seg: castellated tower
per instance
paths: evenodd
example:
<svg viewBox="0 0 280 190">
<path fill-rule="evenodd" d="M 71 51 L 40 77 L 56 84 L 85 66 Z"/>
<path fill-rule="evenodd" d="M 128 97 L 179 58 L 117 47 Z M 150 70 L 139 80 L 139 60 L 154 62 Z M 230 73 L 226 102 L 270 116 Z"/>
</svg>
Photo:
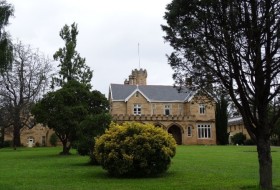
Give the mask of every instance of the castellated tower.
<svg viewBox="0 0 280 190">
<path fill-rule="evenodd" d="M 132 72 L 130 76 L 129 74 L 129 78 L 124 81 L 124 84 L 133 85 L 146 85 L 147 73 L 146 69 L 144 69 L 140 68 L 142 69 L 137 70 L 139 69 L 132 70 Z"/>
</svg>

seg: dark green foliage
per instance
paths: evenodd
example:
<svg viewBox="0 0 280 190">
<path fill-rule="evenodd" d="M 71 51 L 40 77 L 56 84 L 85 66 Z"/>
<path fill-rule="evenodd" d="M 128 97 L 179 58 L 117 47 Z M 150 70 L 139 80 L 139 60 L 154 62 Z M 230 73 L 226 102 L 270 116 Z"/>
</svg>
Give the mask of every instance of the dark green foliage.
<svg viewBox="0 0 280 190">
<path fill-rule="evenodd" d="M 11 140 L 7 140 L 3 142 L 3 146 L 1 147 L 12 147 L 13 143 Z"/>
<path fill-rule="evenodd" d="M 77 131 L 77 139 L 76 144 L 78 153 L 81 155 L 89 155 L 90 157 L 90 164 L 97 164 L 94 154 L 93 154 L 95 142 L 95 137 L 102 135 L 109 126 L 111 122 L 111 115 L 107 113 L 103 112 L 106 110 L 100 110 L 101 112 L 100 113 L 96 113 L 96 115 L 89 115 L 85 120 L 81 122 L 79 127 Z"/>
<path fill-rule="evenodd" d="M 244 141 L 244 145 L 256 145 L 256 143 L 251 139 L 247 139 Z"/>
<path fill-rule="evenodd" d="M 10 17 L 13 16 L 14 10 L 12 5 L 7 3 L 5 0 L 0 0 L 0 73 L 7 69 L 8 66 L 11 65 L 12 61 L 13 54 L 12 53 L 13 47 L 12 49 L 12 44 L 6 31 L 5 32 L 5 27 L 7 26 L 9 22 L 8 22 Z M 3 118 L 5 114 L 2 110 L 4 106 L 2 101 L 3 101 L 2 97 L 0 95 L 0 148 L 4 146 L 4 125 Z M 0 87 L 0 89 L 3 84 L 1 81 Z"/>
<path fill-rule="evenodd" d="M 238 145 L 244 145 L 245 144 L 246 136 L 241 132 L 239 133 L 238 133 L 232 136 L 232 140 L 231 138 L 233 144 Z"/>
<path fill-rule="evenodd" d="M 55 147 L 56 145 L 57 147 L 57 142 L 58 138 L 56 134 L 54 132 L 50 137 L 50 144 Z"/>
<path fill-rule="evenodd" d="M 93 115 L 100 113 L 108 108 L 108 102 L 104 95 L 97 91 L 90 91 L 89 86 L 74 80 L 70 80 L 60 89 L 54 92 L 49 92 L 33 107 L 32 112 L 37 122 L 42 123 L 46 125 L 55 131 L 63 145 L 63 149 L 62 154 L 68 154 L 73 142 L 77 139 L 76 133 L 78 129 L 81 122 L 85 120 L 88 116 Z"/>
<path fill-rule="evenodd" d="M 273 133 L 271 140 L 273 143 L 273 145 L 278 145 L 279 147 L 280 143 L 280 119 L 278 119 L 276 125 L 275 129 L 274 127 L 272 134 Z"/>
<path fill-rule="evenodd" d="M 227 131 L 228 119 L 228 115 L 227 111 L 228 103 L 224 96 L 221 96 L 217 103 L 216 104 L 216 110 L 215 114 L 216 118 L 216 131 L 217 143 L 221 145 L 225 145 L 229 143 L 228 142 L 229 135 Z"/>
<path fill-rule="evenodd" d="M 61 48 L 53 55 L 54 59 L 60 62 L 61 63 L 57 66 L 61 68 L 60 69 L 59 73 L 59 77 L 54 77 L 53 80 L 53 86 L 56 85 L 61 86 L 66 82 L 71 80 L 75 80 L 85 84 L 90 84 L 92 76 L 92 71 L 85 63 L 85 58 L 81 58 L 79 53 L 76 51 L 77 41 L 77 37 L 78 33 L 77 24 L 73 23 L 70 28 L 67 24 L 62 28 L 59 35 L 63 39 L 65 43 L 65 47 Z"/>
<path fill-rule="evenodd" d="M 8 25 L 10 16 L 13 16 L 14 10 L 12 5 L 7 3 L 5 0 L 1 0 L 0 3 L 0 72 L 1 72 L 7 69 L 7 65 L 8 66 L 12 63 L 12 59 L 13 55 L 12 50 L 13 50 L 11 41 L 10 41 L 8 33 L 4 30 L 4 27 Z"/>
<path fill-rule="evenodd" d="M 280 144 L 279 138 L 275 136 L 272 136 L 271 141 L 271 145 L 275 146 L 279 146 Z"/>
<path fill-rule="evenodd" d="M 259 183 L 261 189 L 272 189 L 272 161 L 270 147 L 270 137 L 280 115 L 280 101 L 279 97 L 280 91 L 280 69 L 279 65 L 280 53 L 280 47 L 279 43 L 280 39 L 280 0 L 275 0 L 173 0 L 166 8 L 167 10 L 164 16 L 167 24 L 161 27 L 167 35 L 163 38 L 170 43 L 174 50 L 167 59 L 174 72 L 174 79 L 177 86 L 185 86 L 187 77 L 192 79 L 192 88 L 205 90 L 209 93 L 215 92 L 222 89 L 228 93 L 235 106 L 236 106 L 242 117 L 247 130 L 250 136 L 257 144 L 260 178 Z M 277 108 L 270 118 L 269 116 L 269 106 L 271 102 L 276 102 Z"/>
<path fill-rule="evenodd" d="M 4 143 L 4 126 L 2 112 L 1 111 L 3 110 L 0 109 L 0 148 L 2 148 Z"/>
<path fill-rule="evenodd" d="M 109 129 L 100 137 L 96 140 L 95 153 L 96 158 L 103 168 L 108 171 L 111 175 L 115 176 L 138 177 L 158 175 L 166 171 L 169 167 L 171 163 L 171 158 L 175 156 L 176 148 L 176 143 L 173 137 L 161 128 L 157 128 L 150 124 L 130 123 L 127 122 L 122 125 L 119 125 L 112 123 Z"/>
</svg>

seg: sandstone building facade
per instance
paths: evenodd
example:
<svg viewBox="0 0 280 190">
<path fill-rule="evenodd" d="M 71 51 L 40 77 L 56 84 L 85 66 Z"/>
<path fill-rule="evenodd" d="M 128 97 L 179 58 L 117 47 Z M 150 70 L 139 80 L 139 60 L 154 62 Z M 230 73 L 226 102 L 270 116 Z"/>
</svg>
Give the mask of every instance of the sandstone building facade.
<svg viewBox="0 0 280 190">
<path fill-rule="evenodd" d="M 24 127 L 20 130 L 21 140 L 21 145 L 26 147 L 43 146 L 51 146 L 50 141 L 50 137 L 54 132 L 53 130 L 43 126 L 39 124 L 38 124 L 31 128 L 25 127 Z M 7 141 L 12 141 L 13 139 L 13 129 L 11 126 L 10 128 L 6 128 L 5 131 L 4 136 L 5 134 L 4 140 Z"/>
<path fill-rule="evenodd" d="M 161 127 L 172 134 L 178 144 L 216 144 L 215 112 L 215 103 L 210 103 L 209 99 L 203 98 L 193 91 L 186 89 L 182 92 L 178 92 L 178 90 L 172 86 L 156 85 L 147 85 L 147 71 L 142 69 L 134 69 L 128 79 L 124 81 L 124 84 L 110 84 L 109 91 L 110 112 L 116 122 L 121 123 L 129 121 L 135 121 L 145 123 L 151 123 L 158 127 Z"/>
<path fill-rule="evenodd" d="M 230 145 L 232 142 L 232 140 L 231 140 L 234 135 L 238 133 L 243 133 L 246 137 L 246 139 L 251 139 L 251 138 L 246 128 L 245 128 L 243 120 L 241 116 L 236 117 L 230 118 L 228 120 L 228 125 L 229 141 Z"/>
</svg>

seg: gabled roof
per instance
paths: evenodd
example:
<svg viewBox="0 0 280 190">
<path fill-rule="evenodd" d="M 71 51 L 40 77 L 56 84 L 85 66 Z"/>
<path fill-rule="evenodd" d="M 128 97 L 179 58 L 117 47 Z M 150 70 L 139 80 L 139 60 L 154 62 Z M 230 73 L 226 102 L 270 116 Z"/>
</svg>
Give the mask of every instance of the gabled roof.
<svg viewBox="0 0 280 190">
<path fill-rule="evenodd" d="M 137 85 L 115 84 L 111 84 L 110 87 L 110 96 L 112 99 L 112 101 L 127 101 L 134 93 L 138 91 L 139 92 L 150 102 L 183 102 L 188 101 L 192 98 L 195 93 L 193 91 L 189 90 L 185 90 L 182 92 L 178 92 L 178 90 L 172 86 L 152 85 Z"/>
</svg>

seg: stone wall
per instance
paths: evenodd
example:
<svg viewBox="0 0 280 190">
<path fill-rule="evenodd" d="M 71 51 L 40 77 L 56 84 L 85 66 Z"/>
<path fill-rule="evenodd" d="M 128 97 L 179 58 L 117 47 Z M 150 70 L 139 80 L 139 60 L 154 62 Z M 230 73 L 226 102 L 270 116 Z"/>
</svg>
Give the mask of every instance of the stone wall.
<svg viewBox="0 0 280 190">
<path fill-rule="evenodd" d="M 54 132 L 53 130 L 39 124 L 30 129 L 26 127 L 22 128 L 21 131 L 21 143 L 22 145 L 27 147 L 42 146 L 51 146 L 50 143 L 50 137 Z M 12 128 L 8 128 L 6 129 L 5 130 L 5 135 L 4 140 L 7 141 L 12 141 L 13 139 L 13 130 Z M 32 141 L 31 143 L 31 139 L 33 139 Z"/>
<path fill-rule="evenodd" d="M 161 127 L 171 133 L 180 133 L 181 137 L 178 138 L 178 144 L 216 144 L 215 112 L 215 108 L 214 103 L 205 103 L 205 101 L 198 101 L 196 98 L 189 102 L 148 102 L 144 96 L 140 93 L 137 95 L 133 95 L 129 98 L 127 102 L 121 101 L 111 102 L 111 113 L 115 122 L 122 123 L 124 122 L 135 121 L 143 123 L 150 123 L 156 126 Z M 209 124 L 211 127 L 211 138 L 198 138 L 198 124 Z M 135 104 L 141 104 L 141 115 L 134 115 L 133 109 Z M 165 115 L 165 105 L 169 105 L 170 109 L 170 115 Z M 200 104 L 205 104 L 205 113 L 201 114 L 200 111 Z"/>
</svg>

